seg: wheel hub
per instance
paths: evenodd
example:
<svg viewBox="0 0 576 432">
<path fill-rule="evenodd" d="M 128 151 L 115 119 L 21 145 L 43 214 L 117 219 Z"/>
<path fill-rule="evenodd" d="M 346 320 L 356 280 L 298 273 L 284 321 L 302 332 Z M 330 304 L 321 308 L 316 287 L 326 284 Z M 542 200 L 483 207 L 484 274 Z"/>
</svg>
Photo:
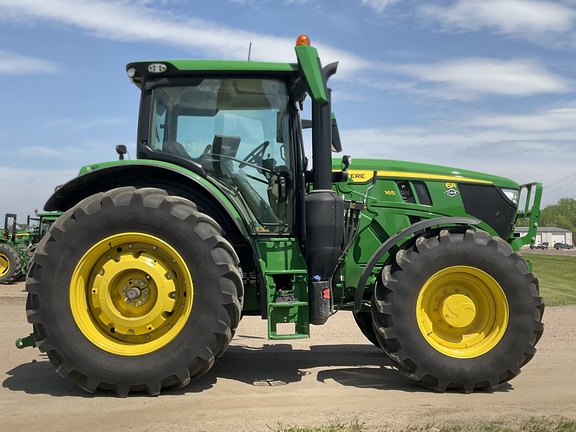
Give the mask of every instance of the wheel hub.
<svg viewBox="0 0 576 432">
<path fill-rule="evenodd" d="M 451 327 L 462 328 L 469 326 L 474 320 L 476 316 L 476 307 L 473 301 L 465 295 L 459 294 L 452 294 L 443 299 L 440 303 L 441 317 L 445 323 L 451 326 Z"/>
<path fill-rule="evenodd" d="M 509 311 L 506 296 L 498 282 L 486 272 L 472 266 L 453 266 L 444 268 L 433 275 L 422 286 L 416 305 L 416 318 L 422 335 L 427 342 L 440 352 L 453 358 L 471 358 L 479 356 L 493 349 L 503 336 L 508 325 Z"/>
<path fill-rule="evenodd" d="M 132 306 L 137 307 L 141 306 L 147 302 L 150 296 L 150 291 L 149 286 L 144 280 L 134 279 L 130 278 L 122 287 L 122 296 L 125 302 L 130 304 Z M 150 279 L 150 275 L 146 275 L 146 279 Z"/>
<path fill-rule="evenodd" d="M 94 344 L 112 353 L 124 355 L 139 355 L 156 350 L 174 338 L 183 327 L 191 311 L 193 298 L 191 277 L 186 265 L 180 255 L 167 244 L 155 237 L 138 233 L 125 233 L 108 237 L 92 247 L 80 261 L 72 278 L 71 302 L 75 319 L 81 330 Z"/>
<path fill-rule="evenodd" d="M 126 296 L 129 300 L 133 300 L 141 296 L 141 291 L 137 288 L 133 287 L 126 291 L 125 289 L 124 291 Z"/>
</svg>

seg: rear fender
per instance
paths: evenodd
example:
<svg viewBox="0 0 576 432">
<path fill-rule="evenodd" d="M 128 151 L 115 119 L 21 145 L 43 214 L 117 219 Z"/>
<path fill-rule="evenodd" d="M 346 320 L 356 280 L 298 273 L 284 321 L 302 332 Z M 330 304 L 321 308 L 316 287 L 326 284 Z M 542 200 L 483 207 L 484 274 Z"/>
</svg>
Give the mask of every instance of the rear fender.
<svg viewBox="0 0 576 432">
<path fill-rule="evenodd" d="M 91 170 L 83 170 L 84 173 L 57 188 L 43 208 L 48 211 L 66 211 L 88 196 L 123 186 L 146 187 L 153 187 L 166 190 L 169 194 L 183 197 L 196 203 L 202 211 L 214 218 L 229 235 L 235 234 L 243 239 L 250 237 L 240 215 L 230 200 L 219 190 L 202 176 L 174 165 L 149 161 L 132 160 L 134 161 L 119 161 L 115 163 L 108 163 L 102 166 L 93 166 Z"/>
</svg>

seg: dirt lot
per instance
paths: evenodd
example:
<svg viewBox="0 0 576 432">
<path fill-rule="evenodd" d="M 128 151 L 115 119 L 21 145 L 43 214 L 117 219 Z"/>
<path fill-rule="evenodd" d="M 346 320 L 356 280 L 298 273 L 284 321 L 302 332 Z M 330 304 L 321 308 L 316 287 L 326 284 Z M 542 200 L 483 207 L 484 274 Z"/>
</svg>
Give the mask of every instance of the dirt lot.
<svg viewBox="0 0 576 432">
<path fill-rule="evenodd" d="M 244 318 L 232 346 L 209 373 L 186 388 L 156 397 L 138 396 L 122 399 L 107 393 L 87 394 L 54 372 L 46 357 L 36 349 L 16 350 L 14 340 L 31 332 L 25 317 L 25 295 L 22 284 L 0 287 L 0 369 L 3 375 L 0 393 L 0 430 L 4 432 L 21 431 L 59 432 L 68 430 L 93 431 L 268 431 L 282 425 L 323 425 L 335 419 L 347 423 L 356 416 L 364 425 L 364 430 L 373 431 L 386 428 L 401 430 L 407 427 L 496 420 L 514 422 L 535 417 L 563 417 L 576 420 L 576 307 L 547 308 L 544 318 L 546 330 L 538 346 L 538 353 L 517 378 L 494 392 L 469 394 L 448 393 L 439 394 L 424 390 L 388 366 L 383 354 L 364 339 L 349 313 L 338 313 L 323 327 L 314 327 L 312 338 L 304 341 L 272 342 L 266 339 L 265 321 L 251 317 Z"/>
</svg>

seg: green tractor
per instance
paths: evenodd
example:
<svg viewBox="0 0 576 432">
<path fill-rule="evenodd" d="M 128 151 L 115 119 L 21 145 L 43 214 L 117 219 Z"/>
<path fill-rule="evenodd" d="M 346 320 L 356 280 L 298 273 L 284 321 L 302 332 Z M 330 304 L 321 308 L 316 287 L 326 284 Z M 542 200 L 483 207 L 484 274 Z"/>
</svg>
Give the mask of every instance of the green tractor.
<svg viewBox="0 0 576 432">
<path fill-rule="evenodd" d="M 9 213 L 5 214 L 4 228 L 0 240 L 0 283 L 7 284 L 20 280 L 25 276 L 30 264 L 33 253 L 37 244 L 45 233 L 46 234 L 50 226 L 59 216 L 61 212 L 43 212 L 39 213 L 36 211 L 36 217 L 27 216 L 27 224 L 23 226 L 17 222 L 17 215 L 13 213 Z"/>
<path fill-rule="evenodd" d="M 17 215 L 12 213 L 5 213 L 4 227 L 0 241 L 0 283 L 5 284 L 11 283 L 22 277 L 23 271 L 23 260 L 26 261 L 27 254 L 25 248 L 22 247 L 22 233 L 18 231 Z"/>
<path fill-rule="evenodd" d="M 158 395 L 164 388 L 181 387 L 208 371 L 227 348 L 243 315 L 258 315 L 267 321 L 269 339 L 280 340 L 309 337 L 311 325 L 322 325 L 339 309 L 352 312 L 363 334 L 389 357 L 397 369 L 429 389 L 469 392 L 494 388 L 515 377 L 536 352 L 535 347 L 543 331 L 542 318 L 544 307 L 537 279 L 518 250 L 535 238 L 542 188 L 538 183 L 521 186 L 506 178 L 440 166 L 384 160 L 353 160 L 346 156 L 333 162 L 332 152 L 342 150 L 332 110 L 327 80 L 336 72 L 337 64 L 322 66 L 315 48 L 301 35 L 295 48 L 297 64 L 242 61 L 147 61 L 127 64 L 127 76 L 141 90 L 136 159 L 125 160 L 126 147 L 118 146 L 119 160 L 84 166 L 77 177 L 58 188 L 44 206 L 47 211 L 63 212 L 37 247 L 26 282 L 28 318 L 34 334 L 19 346 L 35 344 L 46 353 L 58 374 L 69 377 L 86 391 L 109 390 L 125 398 L 131 391 Z M 305 156 L 302 128 L 312 127 L 312 159 Z M 513 227 L 520 218 L 529 220 L 528 236 L 516 238 Z M 306 97 L 311 99 L 311 121 L 300 119 Z"/>
</svg>

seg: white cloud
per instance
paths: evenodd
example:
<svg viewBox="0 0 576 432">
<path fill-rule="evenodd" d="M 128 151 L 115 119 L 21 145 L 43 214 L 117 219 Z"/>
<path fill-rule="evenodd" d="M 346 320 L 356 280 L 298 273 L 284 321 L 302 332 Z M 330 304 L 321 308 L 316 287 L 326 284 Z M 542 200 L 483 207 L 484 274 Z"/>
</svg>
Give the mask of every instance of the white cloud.
<svg viewBox="0 0 576 432">
<path fill-rule="evenodd" d="M 178 46 L 202 53 L 212 58 L 245 59 L 248 51 L 249 44 L 252 43 L 252 60 L 295 62 L 294 45 L 295 39 L 283 38 L 236 29 L 198 18 L 177 16 L 151 7 L 146 1 L 128 0 L 117 2 L 101 0 L 52 0 L 48 2 L 44 0 L 0 0 L 0 7 L 3 11 L 4 19 L 19 20 L 47 20 L 83 29 L 98 37 L 129 42 L 145 41 Z M 312 41 L 322 54 L 323 65 L 340 60 L 340 75 L 370 66 L 371 62 L 356 55 L 324 44 Z"/>
<path fill-rule="evenodd" d="M 46 60 L 30 57 L 7 51 L 0 50 L 0 74 L 44 74 L 48 73 L 51 74 L 59 72 L 59 67 L 54 63 Z"/>
<path fill-rule="evenodd" d="M 556 152 L 560 146 L 565 150 L 570 150 L 572 143 L 576 142 L 576 106 L 531 113 L 511 115 L 500 113 L 492 113 L 480 114 L 447 122 L 436 123 L 431 126 L 402 126 L 383 129 L 359 129 L 343 131 L 347 141 L 354 143 L 361 143 L 367 154 L 381 155 L 395 148 L 400 154 L 408 148 L 430 148 L 432 153 L 443 147 L 448 150 L 465 145 L 473 145 L 503 142 L 525 142 L 530 149 L 548 152 Z M 576 160 L 576 151 L 567 152 Z M 548 142 L 549 146 L 534 145 L 537 143 Z M 411 151 L 410 156 L 416 156 Z"/>
<path fill-rule="evenodd" d="M 362 0 L 362 5 L 367 5 L 372 8 L 379 12 L 383 11 L 387 6 L 397 3 L 402 0 Z"/>
<path fill-rule="evenodd" d="M 555 137 L 558 139 L 569 139 L 576 140 L 576 108 L 565 108 L 545 111 L 523 115 L 511 115 L 497 114 L 477 117 L 471 123 L 476 126 L 496 128 L 518 133 L 526 134 L 537 133 L 544 134 L 549 138 Z"/>
<path fill-rule="evenodd" d="M 532 60 L 504 60 L 485 58 L 468 58 L 444 62 L 427 64 L 419 63 L 388 66 L 388 70 L 414 78 L 422 83 L 426 83 L 426 87 L 412 83 L 397 84 L 404 87 L 405 91 L 420 93 L 436 98 L 458 100 L 467 100 L 489 95 L 522 96 L 530 96 L 539 94 L 567 92 L 573 90 L 573 83 L 549 71 L 543 66 Z"/>
<path fill-rule="evenodd" d="M 450 6 L 446 7 L 434 5 L 428 5 L 422 8 L 424 14 L 442 23 L 446 28 L 469 31 L 475 31 L 483 29 L 489 29 L 500 33 L 521 35 L 529 39 L 548 33 L 556 34 L 570 31 L 574 28 L 576 17 L 576 9 L 557 1 L 527 0 L 459 0 Z"/>
</svg>

